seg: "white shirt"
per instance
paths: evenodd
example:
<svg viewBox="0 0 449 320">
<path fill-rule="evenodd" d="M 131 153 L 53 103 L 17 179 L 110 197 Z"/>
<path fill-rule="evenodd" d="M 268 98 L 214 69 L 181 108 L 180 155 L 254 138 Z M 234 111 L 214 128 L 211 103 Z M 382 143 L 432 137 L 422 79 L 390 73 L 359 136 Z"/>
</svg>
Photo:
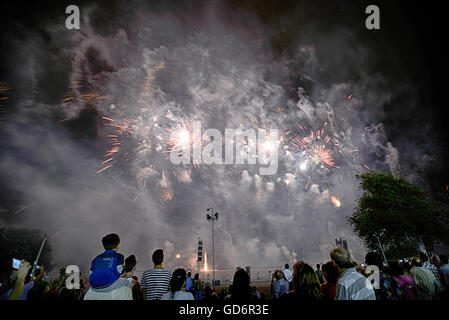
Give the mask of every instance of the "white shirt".
<svg viewBox="0 0 449 320">
<path fill-rule="evenodd" d="M 289 283 L 292 281 L 293 275 L 291 270 L 289 269 L 284 269 L 284 271 L 283 272 L 286 279 Z"/>
<path fill-rule="evenodd" d="M 87 292 L 84 298 L 84 300 L 133 300 L 132 296 L 132 292 L 129 286 L 123 286 L 117 289 L 116 289 L 109 292 L 97 292 L 90 289 Z"/>
<path fill-rule="evenodd" d="M 173 297 L 172 292 L 168 292 L 161 297 L 161 300 L 194 300 L 192 293 L 183 291 L 176 291 Z"/>
</svg>

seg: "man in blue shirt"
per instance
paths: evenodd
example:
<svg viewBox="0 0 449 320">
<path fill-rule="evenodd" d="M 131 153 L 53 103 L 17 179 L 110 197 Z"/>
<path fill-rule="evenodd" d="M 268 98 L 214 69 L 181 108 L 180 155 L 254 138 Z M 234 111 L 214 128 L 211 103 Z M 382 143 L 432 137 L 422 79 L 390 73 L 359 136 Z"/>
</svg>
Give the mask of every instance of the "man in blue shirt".
<svg viewBox="0 0 449 320">
<path fill-rule="evenodd" d="M 191 277 L 191 272 L 188 272 L 185 286 L 185 291 L 188 292 L 192 292 L 193 294 L 193 279 Z"/>
</svg>

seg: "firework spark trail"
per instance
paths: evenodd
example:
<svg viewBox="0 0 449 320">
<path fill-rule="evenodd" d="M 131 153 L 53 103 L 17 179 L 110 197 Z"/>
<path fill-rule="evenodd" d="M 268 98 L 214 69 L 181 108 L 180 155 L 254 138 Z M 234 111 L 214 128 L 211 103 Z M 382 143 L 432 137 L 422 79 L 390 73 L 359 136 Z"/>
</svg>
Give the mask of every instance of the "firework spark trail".
<svg viewBox="0 0 449 320">
<path fill-rule="evenodd" d="M 14 215 L 17 215 L 18 214 L 26 209 L 27 209 L 26 205 L 25 207 L 23 207 L 15 212 L 14 211 Z"/>
<path fill-rule="evenodd" d="M 233 245 L 232 238 L 231 234 L 227 232 L 224 228 L 221 223 L 218 223 L 219 226 L 225 234 L 229 237 L 231 248 L 232 257 L 233 261 L 233 266 L 235 267 L 237 266 L 235 256 L 234 246 Z"/>
<path fill-rule="evenodd" d="M 111 165 L 109 165 L 97 171 L 97 173 L 100 173 L 109 168 L 113 166 Z"/>
</svg>

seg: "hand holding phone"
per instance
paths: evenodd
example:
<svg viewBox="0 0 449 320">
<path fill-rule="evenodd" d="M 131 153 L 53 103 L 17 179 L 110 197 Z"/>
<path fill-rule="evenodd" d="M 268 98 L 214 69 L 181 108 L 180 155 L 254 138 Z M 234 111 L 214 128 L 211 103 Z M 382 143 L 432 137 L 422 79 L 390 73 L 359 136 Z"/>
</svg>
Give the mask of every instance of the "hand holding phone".
<svg viewBox="0 0 449 320">
<path fill-rule="evenodd" d="M 24 280 L 26 276 L 31 268 L 31 265 L 26 261 L 24 259 L 21 263 L 19 268 L 17 272 L 17 280 Z"/>
</svg>

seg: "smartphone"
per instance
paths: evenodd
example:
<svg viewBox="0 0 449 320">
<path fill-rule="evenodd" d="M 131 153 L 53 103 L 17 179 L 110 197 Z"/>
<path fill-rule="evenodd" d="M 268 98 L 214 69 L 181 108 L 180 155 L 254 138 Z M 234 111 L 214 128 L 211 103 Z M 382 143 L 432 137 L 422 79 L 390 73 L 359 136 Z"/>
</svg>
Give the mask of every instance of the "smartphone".
<svg viewBox="0 0 449 320">
<path fill-rule="evenodd" d="M 21 264 L 21 260 L 19 259 L 13 258 L 12 261 L 12 265 L 13 269 L 14 269 L 18 270 Z"/>
</svg>

